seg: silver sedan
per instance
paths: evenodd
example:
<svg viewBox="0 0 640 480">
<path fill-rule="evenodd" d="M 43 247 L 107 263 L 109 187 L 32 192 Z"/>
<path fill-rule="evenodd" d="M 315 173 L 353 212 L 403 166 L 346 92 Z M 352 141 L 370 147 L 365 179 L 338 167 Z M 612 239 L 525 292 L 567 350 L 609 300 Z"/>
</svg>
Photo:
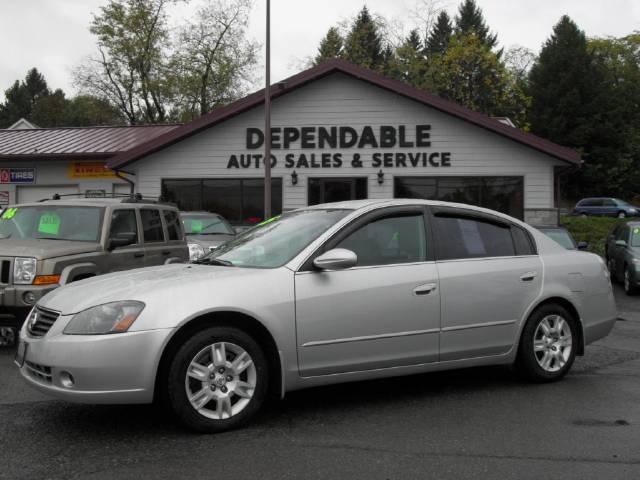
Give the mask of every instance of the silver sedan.
<svg viewBox="0 0 640 480">
<path fill-rule="evenodd" d="M 536 382 L 556 381 L 568 373 L 576 355 L 582 355 L 586 345 L 608 334 L 617 318 L 608 271 L 598 255 L 567 250 L 535 229 L 506 215 L 473 206 L 416 200 L 369 200 L 320 205 L 286 213 L 248 230 L 193 264 L 162 266 L 100 276 L 63 286 L 41 299 L 22 328 L 16 360 L 26 381 L 40 390 L 66 400 L 91 403 L 148 403 L 162 400 L 185 425 L 199 431 L 215 432 L 237 427 L 256 414 L 268 395 L 282 396 L 288 391 L 320 385 L 481 365 L 515 364 L 524 377 Z"/>
</svg>

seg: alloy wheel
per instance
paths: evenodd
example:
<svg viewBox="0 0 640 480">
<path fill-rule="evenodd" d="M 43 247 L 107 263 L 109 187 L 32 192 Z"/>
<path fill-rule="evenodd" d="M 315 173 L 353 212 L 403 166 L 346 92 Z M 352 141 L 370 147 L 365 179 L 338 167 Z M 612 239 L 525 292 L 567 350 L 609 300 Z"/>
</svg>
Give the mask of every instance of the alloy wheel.
<svg viewBox="0 0 640 480">
<path fill-rule="evenodd" d="M 200 350 L 191 361 L 186 373 L 185 386 L 187 397 L 192 407 L 199 413 L 208 418 L 216 420 L 223 420 L 233 417 L 245 409 L 253 397 L 255 390 L 257 378 L 257 372 L 256 367 L 249 353 L 236 344 L 228 342 L 217 342 Z"/>
<path fill-rule="evenodd" d="M 631 285 L 629 271 L 626 267 L 624 273 L 624 288 L 625 292 L 630 292 L 631 290 Z"/>
<path fill-rule="evenodd" d="M 556 372 L 560 370 L 565 366 L 571 355 L 572 349 L 572 335 L 569 323 L 562 316 L 555 314 L 546 316 L 541 320 L 536 329 L 533 342 L 534 354 L 538 364 L 545 372 Z"/>
</svg>

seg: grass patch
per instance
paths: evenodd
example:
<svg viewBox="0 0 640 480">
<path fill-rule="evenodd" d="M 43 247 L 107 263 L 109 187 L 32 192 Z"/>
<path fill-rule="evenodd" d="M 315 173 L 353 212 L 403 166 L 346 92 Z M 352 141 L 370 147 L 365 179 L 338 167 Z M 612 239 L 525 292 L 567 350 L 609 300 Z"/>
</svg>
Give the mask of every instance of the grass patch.
<svg viewBox="0 0 640 480">
<path fill-rule="evenodd" d="M 560 222 L 573 236 L 576 242 L 585 241 L 589 242 L 588 251 L 604 256 L 606 240 L 613 230 L 618 224 L 625 223 L 632 219 L 621 219 L 609 217 L 589 217 L 567 216 L 562 216 Z"/>
</svg>

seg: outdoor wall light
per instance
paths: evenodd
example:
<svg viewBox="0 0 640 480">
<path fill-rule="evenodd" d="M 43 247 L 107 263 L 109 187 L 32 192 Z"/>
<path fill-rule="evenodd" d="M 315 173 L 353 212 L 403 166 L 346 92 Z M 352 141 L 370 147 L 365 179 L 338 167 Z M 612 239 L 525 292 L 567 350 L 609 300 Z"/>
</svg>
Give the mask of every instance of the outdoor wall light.
<svg viewBox="0 0 640 480">
<path fill-rule="evenodd" d="M 377 180 L 379 185 L 382 185 L 384 182 L 384 172 L 380 169 L 378 173 L 377 174 Z"/>
<path fill-rule="evenodd" d="M 296 185 L 298 182 L 298 175 L 295 170 L 294 170 L 291 175 L 291 177 L 292 185 Z"/>
</svg>

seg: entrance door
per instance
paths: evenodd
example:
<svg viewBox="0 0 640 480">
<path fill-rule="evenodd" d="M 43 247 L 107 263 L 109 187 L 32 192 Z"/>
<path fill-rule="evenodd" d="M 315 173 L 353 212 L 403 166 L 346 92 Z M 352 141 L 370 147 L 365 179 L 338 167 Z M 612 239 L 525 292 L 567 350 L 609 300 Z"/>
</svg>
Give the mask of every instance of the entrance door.
<svg viewBox="0 0 640 480">
<path fill-rule="evenodd" d="M 325 178 L 309 178 L 308 204 L 311 205 L 361 199 L 367 199 L 367 177 L 338 178 L 327 177 Z"/>
<path fill-rule="evenodd" d="M 431 255 L 432 247 L 428 239 L 422 207 L 404 207 L 378 212 L 360 220 L 337 238 L 331 240 L 323 249 L 344 248 L 353 251 L 357 256 L 357 266 L 345 270 L 321 271 L 310 269 L 297 272 L 295 277 L 296 317 L 299 367 L 302 376 L 314 376 L 438 361 L 440 318 L 440 303 L 437 270 Z"/>
</svg>

